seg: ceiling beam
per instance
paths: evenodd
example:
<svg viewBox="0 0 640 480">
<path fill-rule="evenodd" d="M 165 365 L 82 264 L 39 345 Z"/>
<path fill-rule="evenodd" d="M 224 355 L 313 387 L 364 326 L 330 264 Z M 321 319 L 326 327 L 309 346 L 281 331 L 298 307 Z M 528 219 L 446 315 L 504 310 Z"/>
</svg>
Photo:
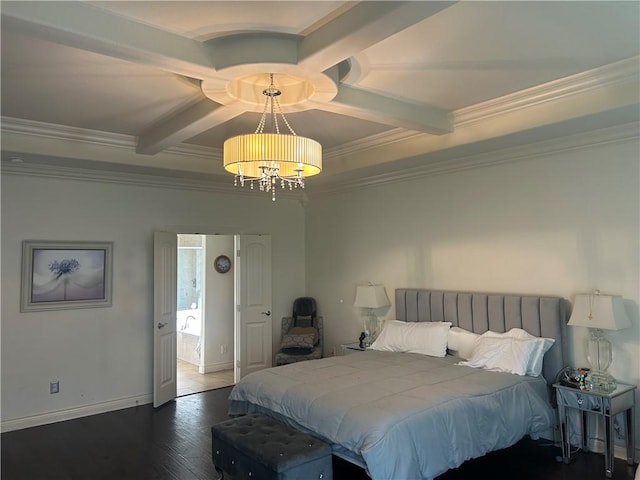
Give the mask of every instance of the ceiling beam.
<svg viewBox="0 0 640 480">
<path fill-rule="evenodd" d="M 83 2 L 4 2 L 2 8 L 2 27 L 49 41 L 199 79 L 216 78 L 215 49 L 219 42 L 204 43 L 124 18 Z M 298 67 L 316 72 L 325 71 L 376 43 L 448 7 L 453 2 L 361 2 L 300 41 L 291 39 L 298 48 Z M 335 100 L 327 103 L 318 103 L 316 108 L 389 125 L 435 134 L 449 133 L 452 129 L 450 114 L 428 106 L 419 106 L 342 85 Z M 203 99 L 190 108 L 156 124 L 138 137 L 136 151 L 141 154 L 152 155 L 188 139 L 247 111 L 247 106 L 239 102 L 222 105 L 208 99 Z"/>
<path fill-rule="evenodd" d="M 240 115 L 246 111 L 247 106 L 239 102 L 222 106 L 206 97 L 191 107 L 152 127 L 138 137 L 135 153 L 149 155 L 153 155 L 182 142 L 205 131 Z"/>
<path fill-rule="evenodd" d="M 207 47 L 199 41 L 194 40 L 118 16 L 83 2 L 2 2 L 2 28 L 33 36 L 45 40 L 96 53 L 161 69 L 169 72 L 200 79 L 212 74 L 214 70 Z"/>
<path fill-rule="evenodd" d="M 298 62 L 300 66 L 312 65 L 315 70 L 323 71 L 361 52 L 365 49 L 433 15 L 457 2 L 439 1 L 435 2 L 415 1 L 374 1 L 360 3 L 308 35 L 301 41 Z"/>
<path fill-rule="evenodd" d="M 341 84 L 335 98 L 330 103 L 319 103 L 315 105 L 318 109 L 388 125 L 436 135 L 451 133 L 454 129 L 452 113 L 435 107 L 410 103 L 377 94 L 343 84 Z"/>
</svg>

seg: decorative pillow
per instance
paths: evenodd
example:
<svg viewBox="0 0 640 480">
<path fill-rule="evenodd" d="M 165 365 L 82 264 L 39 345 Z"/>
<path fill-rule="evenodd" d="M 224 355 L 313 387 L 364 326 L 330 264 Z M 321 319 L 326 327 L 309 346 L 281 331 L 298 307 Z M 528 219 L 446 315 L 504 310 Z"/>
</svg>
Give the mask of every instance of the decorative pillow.
<svg viewBox="0 0 640 480">
<path fill-rule="evenodd" d="M 495 371 L 506 372 L 519 375 L 526 375 L 528 364 L 536 348 L 536 343 L 531 340 L 525 340 L 502 336 L 503 337 L 494 337 L 481 335 L 476 341 L 471 357 L 468 361 L 459 362 L 458 365 L 464 365 L 472 367 Z"/>
<path fill-rule="evenodd" d="M 309 334 L 314 334 L 314 345 L 319 345 L 319 337 L 318 330 L 313 327 L 301 327 L 297 326 L 289 329 L 287 333 L 292 335 Z"/>
<path fill-rule="evenodd" d="M 446 354 L 447 342 L 447 334 L 452 322 L 406 322 L 395 320 L 386 320 L 380 334 L 370 348 L 376 350 L 398 352 L 416 353 L 438 357 L 444 357 Z"/>
<path fill-rule="evenodd" d="M 290 354 L 307 354 L 313 352 L 315 341 L 315 333 L 293 334 L 289 333 L 284 335 L 281 342 L 281 351 Z"/>
<path fill-rule="evenodd" d="M 484 332 L 483 336 L 499 338 L 503 337 L 525 340 L 531 340 L 535 344 L 535 348 L 530 357 L 526 370 L 526 375 L 538 377 L 541 374 L 543 366 L 543 361 L 544 355 L 551 347 L 554 344 L 555 340 L 550 338 L 538 337 L 530 334 L 524 330 L 519 328 L 514 328 L 504 333 L 499 333 L 491 331 Z"/>
<path fill-rule="evenodd" d="M 448 343 L 447 347 L 450 354 L 461 358 L 467 360 L 471 357 L 476 340 L 480 337 L 480 335 L 458 327 L 451 327 L 448 332 Z"/>
</svg>

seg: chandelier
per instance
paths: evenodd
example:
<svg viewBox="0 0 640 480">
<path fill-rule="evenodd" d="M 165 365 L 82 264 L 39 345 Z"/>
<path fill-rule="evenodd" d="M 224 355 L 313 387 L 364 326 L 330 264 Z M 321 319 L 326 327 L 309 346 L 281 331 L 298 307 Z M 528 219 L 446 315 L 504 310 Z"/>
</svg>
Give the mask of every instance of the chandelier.
<svg viewBox="0 0 640 480">
<path fill-rule="evenodd" d="M 234 185 L 243 187 L 248 182 L 252 190 L 257 183 L 260 191 L 271 192 L 272 200 L 276 200 L 276 187 L 279 183 L 282 188 L 304 188 L 304 178 L 320 173 L 322 169 L 322 147 L 317 141 L 297 135 L 282 112 L 278 98 L 282 92 L 275 87 L 271 72 L 269 86 L 261 93 L 267 97 L 260 121 L 254 133 L 231 137 L 223 143 L 223 160 L 225 170 L 234 174 Z M 279 115 L 290 133 L 281 133 L 277 115 Z M 272 133 L 264 133 L 266 121 L 271 123 Z"/>
</svg>

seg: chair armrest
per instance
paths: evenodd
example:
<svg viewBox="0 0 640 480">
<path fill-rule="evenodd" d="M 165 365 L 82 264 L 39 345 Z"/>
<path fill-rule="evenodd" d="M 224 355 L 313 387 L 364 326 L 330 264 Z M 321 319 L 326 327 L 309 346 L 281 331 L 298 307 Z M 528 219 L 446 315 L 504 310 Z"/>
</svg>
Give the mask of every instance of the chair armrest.
<svg viewBox="0 0 640 480">
<path fill-rule="evenodd" d="M 282 325 L 281 338 L 286 334 L 287 334 L 290 329 L 293 325 L 293 317 L 282 317 Z"/>
<path fill-rule="evenodd" d="M 324 331 L 323 318 L 322 316 L 318 316 L 316 317 L 317 321 L 317 325 L 319 336 L 319 346 L 322 350 L 323 349 L 324 345 Z"/>
</svg>

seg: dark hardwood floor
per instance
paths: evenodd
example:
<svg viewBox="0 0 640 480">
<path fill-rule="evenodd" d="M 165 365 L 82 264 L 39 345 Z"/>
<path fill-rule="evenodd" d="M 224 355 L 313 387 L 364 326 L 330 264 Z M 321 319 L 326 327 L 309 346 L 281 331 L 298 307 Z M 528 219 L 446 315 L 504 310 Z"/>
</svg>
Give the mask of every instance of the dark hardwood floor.
<svg viewBox="0 0 640 480">
<path fill-rule="evenodd" d="M 227 418 L 227 400 L 231 387 L 185 396 L 157 410 L 148 405 L 37 427 L 1 434 L 1 480 L 47 480 L 51 479 L 80 480 L 122 479 L 141 480 L 161 479 L 176 480 L 211 480 L 219 478 L 212 465 L 210 426 Z M 579 453 L 570 465 L 555 462 L 560 449 L 538 442 L 523 440 L 515 446 L 469 462 L 440 476 L 436 480 L 456 480 L 477 478 L 535 480 L 604 480 L 604 456 L 592 453 Z M 334 459 L 334 479 L 339 480 L 356 480 L 369 478 L 363 470 L 339 459 Z M 616 459 L 614 479 L 633 480 L 634 468 L 627 466 L 623 460 Z"/>
</svg>

